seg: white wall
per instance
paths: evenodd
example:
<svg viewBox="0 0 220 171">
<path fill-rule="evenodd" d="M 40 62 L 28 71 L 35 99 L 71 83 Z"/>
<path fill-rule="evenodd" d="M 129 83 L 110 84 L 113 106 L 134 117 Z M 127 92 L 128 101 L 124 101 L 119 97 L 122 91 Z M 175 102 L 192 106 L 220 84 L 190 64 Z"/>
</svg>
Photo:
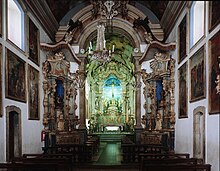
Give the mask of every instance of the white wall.
<svg viewBox="0 0 220 171">
<path fill-rule="evenodd" d="M 15 106 L 21 109 L 21 123 L 22 149 L 22 153 L 41 153 L 42 151 L 43 144 L 41 141 L 41 132 L 43 128 L 42 120 L 43 116 L 43 94 L 42 83 L 43 79 L 42 68 L 42 62 L 45 61 L 45 52 L 40 51 L 40 64 L 39 66 L 32 62 L 26 55 L 28 48 L 26 44 L 25 53 L 19 50 L 11 43 L 6 40 L 6 32 L 4 31 L 3 36 L 0 40 L 0 44 L 1 42 L 3 51 L 2 53 L 2 65 L 1 69 L 2 73 L 2 90 L 3 102 L 2 107 L 3 111 L 3 115 L 0 119 L 0 162 L 6 162 L 6 106 Z M 28 96 L 26 95 L 27 99 L 25 103 L 12 100 L 5 97 L 5 59 L 6 61 L 5 54 L 5 48 L 9 49 L 20 57 L 20 58 L 26 62 L 25 66 L 26 68 L 26 91 L 28 87 L 27 80 L 28 64 L 32 66 L 39 71 L 40 77 L 40 120 L 28 120 Z M 51 42 L 50 40 L 43 30 L 38 22 L 34 18 L 29 12 L 26 17 L 27 20 L 29 16 L 38 28 L 40 31 L 40 42 Z M 6 30 L 6 18 L 3 14 L 3 31 Z M 28 27 L 28 23 L 25 23 L 26 30 Z M 28 35 L 27 29 L 25 35 L 25 36 L 29 36 Z M 28 42 L 28 37 L 24 40 Z M 5 14 L 5 8 L 2 13 Z M 6 2 L 3 0 L 3 4 Z"/>
<path fill-rule="evenodd" d="M 220 24 L 210 33 L 208 31 L 208 24 L 209 20 L 208 13 L 207 9 L 206 14 L 206 29 L 205 38 L 201 41 L 192 49 L 187 48 L 187 56 L 178 66 L 177 60 L 177 56 L 178 44 L 175 52 L 173 57 L 176 59 L 175 84 L 175 99 L 176 126 L 175 129 L 175 153 L 190 153 L 190 156 L 193 157 L 193 110 L 199 106 L 205 106 L 206 109 L 205 114 L 205 162 L 212 165 L 211 171 L 220 171 L 219 162 L 219 153 L 220 149 L 219 144 L 220 144 L 219 140 L 220 130 L 219 126 L 220 114 L 209 115 L 208 110 L 208 104 L 209 96 L 208 92 L 209 78 L 209 39 L 216 33 L 220 30 Z M 206 55 L 205 59 L 206 79 L 206 98 L 200 100 L 195 102 L 188 102 L 188 118 L 178 119 L 178 91 L 179 93 L 178 86 L 179 88 L 178 79 L 178 68 L 187 61 L 189 67 L 189 60 L 192 55 L 203 45 L 205 46 L 205 51 Z M 166 42 L 171 42 L 173 41 L 178 42 L 178 25 L 188 11 L 187 7 L 180 16 L 176 24 L 168 38 Z M 188 68 L 188 99 L 190 96 L 190 80 L 189 76 L 190 72 Z M 208 9 L 208 2 L 207 0 L 206 8 Z"/>
</svg>

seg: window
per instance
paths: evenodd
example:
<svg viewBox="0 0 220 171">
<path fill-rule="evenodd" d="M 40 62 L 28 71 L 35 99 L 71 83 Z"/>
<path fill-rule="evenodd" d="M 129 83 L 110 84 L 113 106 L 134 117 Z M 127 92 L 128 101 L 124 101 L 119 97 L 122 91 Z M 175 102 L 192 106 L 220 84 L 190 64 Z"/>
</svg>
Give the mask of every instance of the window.
<svg viewBox="0 0 220 171">
<path fill-rule="evenodd" d="M 204 19 L 205 5 L 204 1 L 194 1 L 191 7 L 190 12 L 190 48 L 194 46 L 201 38 L 204 34 Z"/>
<path fill-rule="evenodd" d="M 21 7 L 17 1 L 18 0 L 8 0 L 7 6 L 8 12 L 7 10 L 8 16 L 8 39 L 14 43 L 16 45 L 23 50 L 24 50 L 24 13 Z"/>
</svg>

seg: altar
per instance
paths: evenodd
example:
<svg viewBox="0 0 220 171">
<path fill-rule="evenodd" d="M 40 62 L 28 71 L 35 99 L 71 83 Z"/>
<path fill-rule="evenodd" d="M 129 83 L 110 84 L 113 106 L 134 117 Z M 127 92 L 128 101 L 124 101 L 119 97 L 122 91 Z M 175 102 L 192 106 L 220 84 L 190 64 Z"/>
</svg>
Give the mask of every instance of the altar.
<svg viewBox="0 0 220 171">
<path fill-rule="evenodd" d="M 105 126 L 104 129 L 105 131 L 110 132 L 120 132 L 121 130 L 121 126 L 113 126 L 109 125 L 111 126 Z"/>
</svg>

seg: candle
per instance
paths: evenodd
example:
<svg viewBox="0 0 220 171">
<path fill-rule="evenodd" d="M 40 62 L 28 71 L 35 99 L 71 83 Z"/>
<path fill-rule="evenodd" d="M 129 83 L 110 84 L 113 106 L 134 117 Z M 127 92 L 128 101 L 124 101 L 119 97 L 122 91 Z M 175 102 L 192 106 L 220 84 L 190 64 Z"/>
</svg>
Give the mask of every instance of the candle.
<svg viewBox="0 0 220 171">
<path fill-rule="evenodd" d="M 112 50 L 113 53 L 114 51 L 114 49 L 115 45 L 113 45 Z"/>
<path fill-rule="evenodd" d="M 90 40 L 90 47 L 92 50 L 92 42 Z"/>
<path fill-rule="evenodd" d="M 104 40 L 104 49 L 106 49 L 106 40 Z"/>
</svg>

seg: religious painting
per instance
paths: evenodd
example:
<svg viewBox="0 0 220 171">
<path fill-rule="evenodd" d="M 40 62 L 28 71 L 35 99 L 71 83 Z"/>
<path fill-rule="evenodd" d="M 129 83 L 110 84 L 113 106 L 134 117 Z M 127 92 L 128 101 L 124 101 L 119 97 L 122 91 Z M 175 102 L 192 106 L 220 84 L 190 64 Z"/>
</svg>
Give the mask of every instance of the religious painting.
<svg viewBox="0 0 220 171">
<path fill-rule="evenodd" d="M 0 0 L 0 37 L 2 37 L 2 15 L 3 17 L 2 12 L 3 12 L 2 7 L 2 0 Z"/>
<path fill-rule="evenodd" d="M 38 120 L 39 118 L 40 109 L 39 108 L 39 71 L 35 69 L 35 68 L 30 65 L 28 65 L 28 92 L 29 114 L 29 119 L 34 120 Z"/>
<path fill-rule="evenodd" d="M 178 114 L 179 118 L 187 118 L 188 116 L 188 95 L 187 91 L 188 93 L 187 82 L 187 69 L 188 67 L 187 62 L 179 68 L 179 97 L 178 110 Z"/>
<path fill-rule="evenodd" d="M 219 16 L 220 3 L 217 1 L 209 1 L 209 31 L 213 30 L 220 22 L 220 14 Z"/>
<path fill-rule="evenodd" d="M 200 99 L 205 98 L 205 89 L 206 85 L 205 76 L 205 64 L 204 60 L 205 52 L 204 47 L 201 47 L 190 59 L 190 66 L 191 84 L 190 92 L 191 97 L 190 101 L 192 102 Z"/>
<path fill-rule="evenodd" d="M 216 85 L 217 76 L 220 72 L 219 65 L 220 62 L 218 58 L 220 55 L 220 46 L 219 48 L 220 42 L 220 30 L 214 37 L 210 39 L 209 45 L 210 49 L 209 50 L 210 54 L 209 59 L 210 59 L 209 68 L 209 89 L 209 113 L 211 114 L 218 113 L 219 115 L 220 111 L 220 97 L 218 93 L 217 95 L 217 88 L 216 90 L 217 83 Z"/>
<path fill-rule="evenodd" d="M 38 65 L 39 65 L 39 30 L 32 21 L 32 20 L 29 19 L 29 57 L 32 61 Z"/>
<path fill-rule="evenodd" d="M 0 117 L 2 117 L 2 83 L 1 85 L 2 81 L 2 66 L 1 68 L 2 64 L 2 46 L 0 43 Z"/>
<path fill-rule="evenodd" d="M 180 63 L 186 56 L 186 42 L 187 38 L 186 33 L 187 35 L 187 31 L 186 28 L 187 30 L 186 23 L 187 25 L 186 21 L 187 23 L 186 19 L 186 15 L 181 22 L 178 28 L 179 30 L 179 40 L 177 41 L 179 41 L 178 45 L 179 43 L 178 55 L 179 53 L 179 58 L 178 62 Z"/>
<path fill-rule="evenodd" d="M 6 90 L 6 97 L 11 99 L 23 102 L 26 102 L 26 86 L 25 79 L 25 62 L 14 53 L 8 49 L 6 49 Z"/>
</svg>

